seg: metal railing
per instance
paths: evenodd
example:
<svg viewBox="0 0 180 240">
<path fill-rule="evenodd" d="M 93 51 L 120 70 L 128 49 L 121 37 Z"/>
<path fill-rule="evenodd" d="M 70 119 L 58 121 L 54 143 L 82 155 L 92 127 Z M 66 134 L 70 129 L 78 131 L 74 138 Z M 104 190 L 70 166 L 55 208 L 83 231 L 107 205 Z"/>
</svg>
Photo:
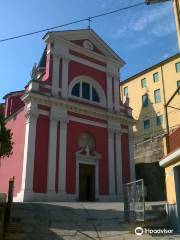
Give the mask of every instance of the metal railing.
<svg viewBox="0 0 180 240">
<path fill-rule="evenodd" d="M 124 217 L 126 221 L 145 221 L 145 208 L 144 189 L 144 180 L 142 179 L 128 183 L 124 185 Z"/>
</svg>

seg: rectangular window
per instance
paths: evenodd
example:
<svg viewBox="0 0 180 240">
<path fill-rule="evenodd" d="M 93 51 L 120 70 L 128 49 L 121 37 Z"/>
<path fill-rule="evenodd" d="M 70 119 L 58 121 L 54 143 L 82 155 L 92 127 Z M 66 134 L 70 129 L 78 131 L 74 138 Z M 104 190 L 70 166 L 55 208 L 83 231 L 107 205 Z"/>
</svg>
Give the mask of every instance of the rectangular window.
<svg viewBox="0 0 180 240">
<path fill-rule="evenodd" d="M 159 73 L 158 72 L 153 74 L 153 79 L 154 83 L 159 81 Z"/>
<path fill-rule="evenodd" d="M 144 129 L 149 129 L 150 127 L 150 120 L 148 119 L 144 121 Z"/>
<path fill-rule="evenodd" d="M 161 101 L 161 96 L 160 89 L 158 89 L 154 91 L 155 104 L 156 103 L 162 102 Z"/>
<path fill-rule="evenodd" d="M 158 116 L 156 118 L 156 122 L 157 126 L 161 126 L 163 123 L 163 115 Z"/>
<path fill-rule="evenodd" d="M 142 96 L 142 105 L 143 107 L 147 107 L 148 105 L 148 95 L 146 94 Z"/>
<path fill-rule="evenodd" d="M 141 80 L 141 87 L 143 88 L 147 87 L 146 80 L 146 78 L 142 79 Z"/>
<path fill-rule="evenodd" d="M 177 82 L 177 88 L 180 87 L 180 80 L 178 81 Z M 180 94 L 180 89 L 178 92 L 179 96 Z"/>
<path fill-rule="evenodd" d="M 128 96 L 128 87 L 125 87 L 124 90 L 124 96 Z"/>
<path fill-rule="evenodd" d="M 176 72 L 180 72 L 180 62 L 179 62 L 175 64 L 176 70 Z"/>
</svg>

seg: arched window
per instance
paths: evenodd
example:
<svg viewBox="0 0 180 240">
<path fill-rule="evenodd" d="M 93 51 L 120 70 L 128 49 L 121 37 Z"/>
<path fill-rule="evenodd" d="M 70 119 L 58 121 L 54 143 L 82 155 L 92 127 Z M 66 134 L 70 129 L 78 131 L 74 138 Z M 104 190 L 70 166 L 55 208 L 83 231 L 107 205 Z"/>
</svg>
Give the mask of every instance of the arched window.
<svg viewBox="0 0 180 240">
<path fill-rule="evenodd" d="M 79 83 L 75 84 L 75 85 L 72 90 L 71 95 L 78 97 L 80 97 L 80 83 Z"/>
<path fill-rule="evenodd" d="M 88 100 L 99 103 L 100 101 L 99 95 L 95 88 L 92 85 L 92 84 L 82 81 L 77 83 L 76 83 L 73 87 L 71 91 L 71 95 L 73 96 L 82 98 Z"/>
</svg>

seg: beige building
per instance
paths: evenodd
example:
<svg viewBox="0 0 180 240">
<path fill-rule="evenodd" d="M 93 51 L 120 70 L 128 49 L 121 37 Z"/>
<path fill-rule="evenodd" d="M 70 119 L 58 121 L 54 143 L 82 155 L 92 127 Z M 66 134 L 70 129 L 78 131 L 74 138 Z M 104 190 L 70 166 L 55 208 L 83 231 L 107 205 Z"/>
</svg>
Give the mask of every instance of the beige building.
<svg viewBox="0 0 180 240">
<path fill-rule="evenodd" d="M 133 117 L 138 120 L 136 125 L 134 129 L 135 139 L 135 157 L 136 163 L 149 162 L 157 162 L 164 154 L 163 137 L 166 132 L 166 120 L 165 116 L 164 105 L 170 98 L 180 84 L 180 53 L 175 55 L 133 76 L 127 79 L 121 83 L 121 97 L 124 102 L 127 95 L 129 98 L 129 104 L 133 111 Z M 170 132 L 177 128 L 180 124 L 180 111 L 177 109 L 180 108 L 180 94 L 178 94 L 171 103 L 168 109 L 168 113 Z"/>
<path fill-rule="evenodd" d="M 180 47 L 180 0 L 174 0 L 173 2 L 174 6 L 174 10 L 176 25 L 178 39 L 179 49 Z"/>
<path fill-rule="evenodd" d="M 166 118 L 164 106 L 176 90 L 178 85 L 180 87 L 180 53 L 175 55 L 127 79 L 120 84 L 120 92 L 122 101 L 127 103 L 127 96 L 129 99 L 129 104 L 132 109 L 133 116 L 137 121 L 134 127 L 134 150 L 136 166 L 136 175 L 137 179 L 142 178 L 144 179 L 147 190 L 147 200 L 164 200 L 165 196 L 165 179 L 164 170 L 159 167 L 159 160 L 163 158 L 166 152 L 165 137 L 164 137 L 167 132 Z M 180 93 L 175 96 L 168 109 L 169 130 L 172 132 L 180 126 Z"/>
</svg>

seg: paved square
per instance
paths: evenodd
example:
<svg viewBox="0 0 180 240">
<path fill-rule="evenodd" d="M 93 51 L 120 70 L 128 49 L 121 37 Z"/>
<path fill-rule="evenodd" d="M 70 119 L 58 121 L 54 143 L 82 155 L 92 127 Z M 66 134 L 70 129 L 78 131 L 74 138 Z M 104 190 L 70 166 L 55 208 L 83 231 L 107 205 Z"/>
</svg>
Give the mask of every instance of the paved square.
<svg viewBox="0 0 180 240">
<path fill-rule="evenodd" d="M 145 240 L 158 239 L 156 240 L 164 239 L 169 240 L 171 239 L 176 240 L 180 239 L 180 236 L 168 236 L 154 237 L 147 235 L 138 236 L 129 233 L 129 225 L 123 221 L 123 203 L 82 203 L 78 202 L 66 203 L 49 203 L 15 203 L 13 207 L 12 222 L 5 240 L 77 240 L 134 240 L 138 239 Z"/>
</svg>

